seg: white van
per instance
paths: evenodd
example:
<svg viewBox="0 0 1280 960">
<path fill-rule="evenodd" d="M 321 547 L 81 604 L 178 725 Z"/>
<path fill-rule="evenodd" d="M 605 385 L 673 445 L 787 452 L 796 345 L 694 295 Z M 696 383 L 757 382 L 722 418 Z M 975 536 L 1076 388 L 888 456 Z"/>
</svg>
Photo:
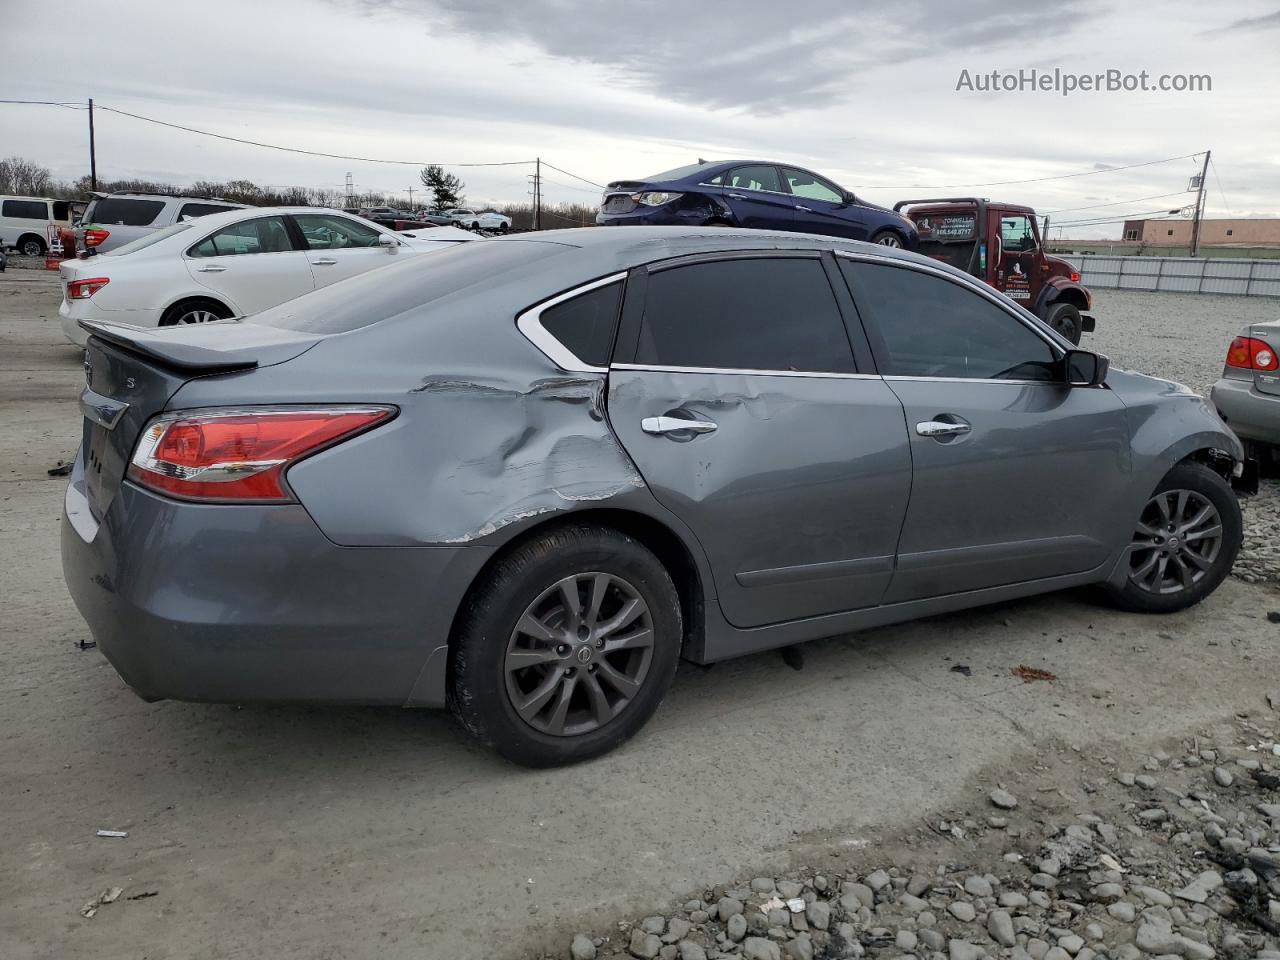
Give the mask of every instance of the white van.
<svg viewBox="0 0 1280 960">
<path fill-rule="evenodd" d="M 0 248 L 12 248 L 27 256 L 44 256 L 48 246 L 48 227 L 53 226 L 70 228 L 71 224 L 71 201 L 43 198 L 12 196 L 0 196 Z"/>
</svg>

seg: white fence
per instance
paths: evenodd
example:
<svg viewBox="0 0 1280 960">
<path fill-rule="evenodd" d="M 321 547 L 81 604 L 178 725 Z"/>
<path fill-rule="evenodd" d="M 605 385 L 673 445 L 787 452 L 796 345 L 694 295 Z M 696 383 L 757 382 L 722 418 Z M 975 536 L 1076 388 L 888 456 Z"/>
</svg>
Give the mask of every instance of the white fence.
<svg viewBox="0 0 1280 960">
<path fill-rule="evenodd" d="M 1280 297 L 1280 260 L 1254 260 L 1081 255 L 1068 259 L 1080 270 L 1082 283 L 1091 287 L 1168 292 L 1225 294 Z"/>
</svg>

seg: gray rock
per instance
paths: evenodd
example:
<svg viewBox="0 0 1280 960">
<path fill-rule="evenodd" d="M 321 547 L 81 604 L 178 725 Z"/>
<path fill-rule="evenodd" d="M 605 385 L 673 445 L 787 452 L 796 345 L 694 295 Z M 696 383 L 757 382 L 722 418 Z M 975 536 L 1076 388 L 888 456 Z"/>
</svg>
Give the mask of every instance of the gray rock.
<svg viewBox="0 0 1280 960">
<path fill-rule="evenodd" d="M 640 927 L 643 931 L 660 936 L 665 931 L 666 925 L 665 917 L 659 916 L 651 916 L 644 918 L 641 922 Z"/>
<path fill-rule="evenodd" d="M 895 904 L 901 909 L 912 915 L 917 915 L 926 910 L 928 906 L 927 901 L 908 893 L 904 893 L 899 896 Z"/>
<path fill-rule="evenodd" d="M 987 917 L 987 929 L 992 938 L 1003 947 L 1013 947 L 1016 943 L 1016 938 L 1012 918 L 1006 910 L 992 910 Z"/>
<path fill-rule="evenodd" d="M 1049 949 L 1044 956 L 1043 960 L 1071 960 L 1071 955 L 1063 948 L 1059 946 L 1054 946 Z"/>
<path fill-rule="evenodd" d="M 1134 778 L 1136 785 L 1147 790 L 1153 790 L 1158 786 L 1158 781 L 1154 777 L 1147 774 L 1142 774 Z"/>
<path fill-rule="evenodd" d="M 813 960 L 814 952 L 812 942 L 806 937 L 797 937 L 786 942 L 782 949 L 784 956 L 792 960 Z"/>
<path fill-rule="evenodd" d="M 964 901 L 954 901 L 948 905 L 947 910 L 954 917 L 962 922 L 970 922 L 974 920 L 976 916 L 976 911 L 971 903 Z"/>
<path fill-rule="evenodd" d="M 750 886 L 754 892 L 766 894 L 772 893 L 776 887 L 773 878 L 763 877 L 751 879 Z"/>
<path fill-rule="evenodd" d="M 1219 766 L 1214 768 L 1213 775 L 1215 782 L 1222 787 L 1230 787 L 1234 781 L 1233 775 L 1224 767 Z"/>
<path fill-rule="evenodd" d="M 1061 862 L 1057 858 L 1049 857 L 1040 861 L 1039 866 L 1040 871 L 1053 877 L 1057 877 L 1061 874 L 1062 868 Z"/>
<path fill-rule="evenodd" d="M 1012 891 L 1000 893 L 998 899 L 998 903 L 1003 907 L 1013 909 L 1021 908 L 1026 906 L 1028 902 L 1027 897 L 1020 893 Z"/>
<path fill-rule="evenodd" d="M 1109 902 L 1122 899 L 1124 895 L 1124 889 L 1122 885 L 1118 883 L 1101 883 L 1096 885 L 1092 888 L 1091 893 L 1095 899 L 1105 902 Z"/>
<path fill-rule="evenodd" d="M 986 955 L 982 947 L 963 940 L 953 939 L 948 942 L 949 960 L 979 960 Z"/>
<path fill-rule="evenodd" d="M 1025 948 L 1028 954 L 1035 960 L 1042 960 L 1049 950 L 1051 946 L 1045 941 L 1036 937 L 1032 937 L 1026 943 Z"/>
<path fill-rule="evenodd" d="M 862 905 L 868 908 L 874 907 L 874 893 L 870 887 L 860 883 L 844 884 L 844 890 L 840 903 L 847 913 L 855 914 Z"/>
<path fill-rule="evenodd" d="M 707 955 L 703 947 L 692 941 L 686 940 L 682 940 L 678 945 L 679 956 L 680 960 L 707 960 Z"/>
<path fill-rule="evenodd" d="M 1030 881 L 1031 886 L 1043 890 L 1054 889 L 1057 885 L 1057 878 L 1045 873 L 1038 873 L 1033 875 Z"/>
<path fill-rule="evenodd" d="M 717 908 L 717 913 L 721 922 L 727 922 L 729 918 L 735 915 L 739 915 L 743 913 L 743 905 L 741 901 L 735 898 L 729 897 L 723 897 L 718 901 Z"/>
<path fill-rule="evenodd" d="M 804 885 L 793 880 L 781 880 L 777 882 L 777 890 L 780 897 L 784 899 L 790 899 L 798 897 L 803 893 Z"/>
<path fill-rule="evenodd" d="M 726 925 L 726 932 L 731 939 L 736 942 L 740 941 L 747 935 L 747 919 L 742 913 L 731 916 Z"/>
<path fill-rule="evenodd" d="M 744 941 L 742 956 L 748 960 L 782 960 L 779 945 L 767 939 L 759 937 L 749 937 Z"/>
<path fill-rule="evenodd" d="M 828 903 L 819 899 L 807 905 L 805 913 L 809 923 L 816 929 L 825 931 L 829 927 L 831 911 Z"/>
<path fill-rule="evenodd" d="M 916 930 L 919 943 L 931 953 L 940 953 L 946 946 L 946 939 L 940 931 L 930 928 L 925 928 Z"/>
<path fill-rule="evenodd" d="M 1270 819 L 1280 818 L 1280 804 L 1271 804 L 1261 803 L 1256 805 L 1255 809 L 1260 813 Z"/>
<path fill-rule="evenodd" d="M 652 933 L 648 933 L 639 928 L 632 929 L 629 946 L 629 950 L 633 956 L 642 960 L 652 960 L 658 956 L 662 946 L 660 938 Z"/>
<path fill-rule="evenodd" d="M 887 872 L 883 870 L 876 870 L 865 878 L 866 885 L 873 891 L 877 892 L 887 886 L 891 883 L 891 878 Z"/>
<path fill-rule="evenodd" d="M 1136 916 L 1136 910 L 1133 904 L 1123 901 L 1110 904 L 1107 909 L 1108 913 L 1112 918 L 1128 923 L 1132 923 Z"/>
<path fill-rule="evenodd" d="M 693 927 L 689 921 L 682 918 L 673 918 L 668 922 L 666 933 L 662 935 L 663 943 L 672 944 L 685 939 Z"/>
<path fill-rule="evenodd" d="M 895 940 L 895 944 L 898 949 L 906 953 L 914 952 L 918 943 L 918 936 L 916 932 L 906 929 L 902 929 L 898 931 Z"/>
<path fill-rule="evenodd" d="M 1182 889 L 1176 892 L 1175 896 L 1181 899 L 1197 903 L 1203 903 L 1208 899 L 1208 895 L 1223 884 L 1223 878 L 1217 871 L 1209 870 L 1201 873 L 1190 883 Z"/>
<path fill-rule="evenodd" d="M 964 890 L 972 896 L 981 897 L 988 897 L 992 895 L 993 891 L 991 883 L 984 877 L 976 875 L 972 875 L 965 879 Z"/>
<path fill-rule="evenodd" d="M 906 890 L 907 893 L 916 897 L 920 897 L 930 889 L 932 882 L 928 875 L 923 873 L 917 873 L 912 876 L 909 881 Z"/>
<path fill-rule="evenodd" d="M 570 948 L 570 953 L 572 960 L 595 960 L 597 954 L 597 950 L 592 940 L 584 934 L 579 933 L 574 936 Z"/>
<path fill-rule="evenodd" d="M 1215 954 L 1214 949 L 1210 946 L 1173 932 L 1172 925 L 1148 913 L 1138 928 L 1134 943 L 1145 953 L 1157 955 L 1176 955 L 1188 960 L 1211 960 Z"/>
<path fill-rule="evenodd" d="M 1002 789 L 997 788 L 989 793 L 989 799 L 992 804 L 998 808 L 1008 810 L 1015 809 L 1018 805 L 1018 800 L 1010 793 Z M 957 942 L 964 943 L 964 941 L 953 941 L 953 943 Z"/>
<path fill-rule="evenodd" d="M 1069 934 L 1058 938 L 1058 946 L 1065 950 L 1069 955 L 1076 956 L 1085 945 L 1085 942 L 1083 938 L 1075 934 Z"/>
<path fill-rule="evenodd" d="M 1138 813 L 1138 817 L 1145 822 L 1150 823 L 1160 823 L 1168 820 L 1169 816 L 1168 811 L 1160 807 L 1156 807 L 1143 810 Z"/>
</svg>

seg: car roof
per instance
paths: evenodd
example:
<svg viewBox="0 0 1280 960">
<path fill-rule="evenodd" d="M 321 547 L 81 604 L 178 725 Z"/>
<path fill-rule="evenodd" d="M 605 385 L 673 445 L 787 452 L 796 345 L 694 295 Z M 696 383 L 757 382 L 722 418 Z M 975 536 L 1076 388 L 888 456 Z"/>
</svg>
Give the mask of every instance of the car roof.
<svg viewBox="0 0 1280 960">
<path fill-rule="evenodd" d="M 216 227 L 237 222 L 251 217 L 308 214 L 336 215 L 350 217 L 355 215 L 346 213 L 341 208 L 323 207 L 305 207 L 295 206 L 261 207 L 243 206 L 235 209 L 201 216 L 192 222 L 203 228 L 211 226 Z"/>
</svg>

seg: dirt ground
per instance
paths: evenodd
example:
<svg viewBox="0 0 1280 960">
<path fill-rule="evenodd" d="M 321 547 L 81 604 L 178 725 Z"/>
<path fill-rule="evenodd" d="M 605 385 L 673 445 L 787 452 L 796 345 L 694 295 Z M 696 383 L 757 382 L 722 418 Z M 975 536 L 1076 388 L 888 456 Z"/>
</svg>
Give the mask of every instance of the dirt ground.
<svg viewBox="0 0 1280 960">
<path fill-rule="evenodd" d="M 445 714 L 376 709 L 145 704 L 128 690 L 98 652 L 76 647 L 88 634 L 62 586 L 57 543 L 63 481 L 45 471 L 75 452 L 82 352 L 66 343 L 56 323 L 57 286 L 47 274 L 14 270 L 0 277 L 0 653 L 7 667 L 0 682 L 0 956 L 7 958 L 503 958 L 566 945 L 572 932 L 666 905 L 700 889 L 861 847 L 949 806 L 965 805 L 1003 775 L 1074 751 L 1145 752 L 1264 701 L 1280 663 L 1280 628 L 1265 618 L 1280 602 L 1273 588 L 1230 580 L 1201 607 L 1172 617 L 1149 618 L 1108 610 L 1087 593 L 1068 593 L 807 644 L 799 672 L 774 653 L 681 673 L 663 709 L 631 744 L 596 762 L 556 772 L 520 770 L 475 747 Z M 1100 324 L 1110 304 L 1170 321 L 1167 298 L 1108 292 L 1098 295 Z M 1019 664 L 1050 670 L 1057 682 L 1024 684 L 1009 674 Z M 114 886 L 123 894 L 85 919 L 84 903 Z M 1224 312 L 1246 310 L 1237 299 L 1213 298 Z M 128 831 L 127 838 L 98 838 L 99 828 Z"/>
</svg>

